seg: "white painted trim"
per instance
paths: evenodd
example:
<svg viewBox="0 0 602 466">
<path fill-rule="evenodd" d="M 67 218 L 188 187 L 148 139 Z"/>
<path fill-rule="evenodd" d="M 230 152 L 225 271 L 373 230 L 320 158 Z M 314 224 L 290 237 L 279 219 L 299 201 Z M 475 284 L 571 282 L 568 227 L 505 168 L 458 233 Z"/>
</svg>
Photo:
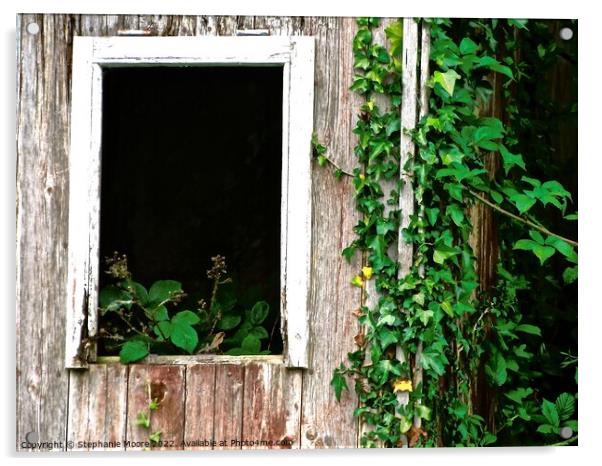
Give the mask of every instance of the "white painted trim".
<svg viewBox="0 0 602 466">
<path fill-rule="evenodd" d="M 204 66 L 213 65 L 241 66 L 250 65 L 283 66 L 283 139 L 281 222 L 281 309 L 285 364 L 291 367 L 308 367 L 309 324 L 308 319 L 311 240 L 311 136 L 313 125 L 314 39 L 309 37 L 220 37 L 205 36 L 201 37 L 74 37 L 71 128 L 69 215 L 69 252 L 67 302 L 67 330 L 65 363 L 67 368 L 83 368 L 97 356 L 94 345 L 82 346 L 84 335 L 95 336 L 97 329 L 97 311 L 99 256 L 100 170 L 102 105 L 102 68 L 120 66 Z"/>
</svg>

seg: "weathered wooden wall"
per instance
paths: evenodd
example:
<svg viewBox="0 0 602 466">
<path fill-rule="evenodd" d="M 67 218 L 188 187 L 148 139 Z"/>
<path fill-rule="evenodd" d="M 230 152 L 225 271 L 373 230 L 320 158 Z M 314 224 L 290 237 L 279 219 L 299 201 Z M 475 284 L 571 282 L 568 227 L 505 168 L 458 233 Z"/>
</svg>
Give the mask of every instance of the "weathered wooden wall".
<svg viewBox="0 0 602 466">
<path fill-rule="evenodd" d="M 353 72 L 352 41 L 356 26 L 352 18 L 57 15 L 20 15 L 17 20 L 17 105 L 17 449 L 22 449 L 26 437 L 44 442 L 142 439 L 145 434 L 133 423 L 137 412 L 145 406 L 147 381 L 165 397 L 152 422 L 164 431 L 164 440 L 173 440 L 176 448 L 182 448 L 181 442 L 215 437 L 278 440 L 286 436 L 294 440 L 293 448 L 356 447 L 359 426 L 352 413 L 358 402 L 352 392 L 344 393 L 339 404 L 329 384 L 333 370 L 353 348 L 357 325 L 351 311 L 360 305 L 361 291 L 349 285 L 349 278 L 359 270 L 359 258 L 347 265 L 339 253 L 352 239 L 357 218 L 350 179 L 336 180 L 329 170 L 313 167 L 313 225 L 310 323 L 311 341 L 309 370 L 289 370 L 273 358 L 262 362 L 234 361 L 228 364 L 138 365 L 99 364 L 86 371 L 68 373 L 64 368 L 65 293 L 67 250 L 69 124 L 72 39 L 74 35 L 112 36 L 122 29 L 150 29 L 157 35 L 232 35 L 238 29 L 269 29 L 271 34 L 316 36 L 315 130 L 336 163 L 347 171 L 353 169 L 353 130 L 357 97 L 348 90 Z M 26 31 L 29 23 L 37 23 L 41 30 L 35 35 Z"/>
</svg>

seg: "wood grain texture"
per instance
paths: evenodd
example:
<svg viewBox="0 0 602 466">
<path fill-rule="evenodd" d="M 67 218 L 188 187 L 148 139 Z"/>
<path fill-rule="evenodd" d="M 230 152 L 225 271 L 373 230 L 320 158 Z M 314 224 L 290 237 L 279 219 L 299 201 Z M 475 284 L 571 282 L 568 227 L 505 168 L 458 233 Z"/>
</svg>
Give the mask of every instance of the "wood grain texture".
<svg viewBox="0 0 602 466">
<path fill-rule="evenodd" d="M 127 420 L 127 441 L 135 444 L 126 444 L 126 450 L 139 450 L 145 448 L 142 444 L 148 441 L 149 433 L 159 430 L 163 433 L 161 439 L 163 444 L 154 448 L 164 450 L 177 450 L 183 448 L 185 417 L 185 366 L 158 366 L 132 365 L 130 368 L 128 385 Z M 148 405 L 151 399 L 158 401 L 158 408 L 150 413 L 151 424 L 149 429 L 137 426 L 135 422 L 139 412 L 149 413 Z"/>
<path fill-rule="evenodd" d="M 237 445 L 235 441 L 240 441 L 242 437 L 243 406 L 244 400 L 243 396 L 244 390 L 244 367 L 237 365 L 220 365 L 216 367 L 215 386 L 214 409 L 214 437 L 217 444 L 214 449 L 240 449 L 242 445 Z"/>
<path fill-rule="evenodd" d="M 73 442 L 73 450 L 125 450 L 127 414 L 128 367 L 120 364 L 98 364 L 91 365 L 88 371 L 70 371 L 69 410 L 67 440 Z"/>
<path fill-rule="evenodd" d="M 398 277 L 401 278 L 410 272 L 413 261 L 413 245 L 403 240 L 402 231 L 408 227 L 415 210 L 414 203 L 414 194 L 412 184 L 412 175 L 405 170 L 406 163 L 412 160 L 415 154 L 415 147 L 411 134 L 416 125 L 416 115 L 419 96 L 417 94 L 417 65 L 419 44 L 418 39 L 418 24 L 413 18 L 403 18 L 402 73 L 402 84 L 400 155 L 400 178 L 402 185 L 399 198 L 400 222 L 398 241 Z M 397 344 L 396 351 L 396 358 L 403 363 L 408 360 L 404 348 Z M 400 404 L 407 404 L 409 400 L 409 392 L 400 390 L 397 394 L 397 399 Z M 401 437 L 401 446 L 407 446 L 407 437 L 404 433 Z"/>
<path fill-rule="evenodd" d="M 68 130 L 70 38 L 73 31 L 69 20 L 66 16 L 43 15 L 20 15 L 18 23 L 18 57 L 17 70 L 19 86 L 17 90 L 17 178 L 16 182 L 17 224 L 17 284 L 16 295 L 17 317 L 17 353 L 16 357 L 17 379 L 17 430 L 16 435 L 17 449 L 21 449 L 27 433 L 35 431 L 40 442 L 65 441 L 66 427 L 68 376 L 64 370 L 65 306 L 67 207 L 67 149 L 69 142 Z M 39 34 L 31 34 L 26 31 L 27 24 L 36 22 L 40 28 Z"/>
<path fill-rule="evenodd" d="M 184 449 L 189 450 L 211 450 L 214 439 L 214 417 L 215 395 L 216 365 L 203 365 L 193 364 L 186 367 L 186 418 L 184 436 Z"/>
<path fill-rule="evenodd" d="M 18 255 L 17 442 L 29 431 L 39 432 L 41 440 L 65 439 L 67 435 L 68 376 L 64 368 L 64 322 L 66 270 L 68 169 L 67 158 L 70 122 L 71 48 L 73 35 L 112 36 L 125 29 L 151 28 L 156 35 L 229 35 L 242 28 L 268 29 L 272 35 L 316 35 L 314 114 L 314 128 L 336 163 L 346 170 L 354 168 L 352 127 L 357 96 L 348 89 L 353 75 L 352 41 L 356 29 L 355 20 L 350 18 L 154 16 L 118 15 L 22 15 L 19 20 L 18 159 L 17 202 Z M 310 340 L 309 361 L 314 367 L 300 376 L 298 371 L 274 370 L 270 377 L 283 377 L 282 385 L 299 387 L 298 379 L 302 376 L 301 437 L 298 446 L 309 448 L 325 446 L 352 447 L 357 445 L 357 423 L 352 414 L 357 402 L 353 392 L 344 394 L 339 404 L 329 384 L 333 369 L 346 359 L 347 352 L 354 349 L 353 336 L 357 331 L 357 322 L 350 312 L 360 305 L 360 290 L 349 285 L 349 280 L 361 267 L 360 257 L 347 264 L 339 253 L 354 237 L 352 229 L 358 219 L 351 180 L 337 181 L 329 170 L 314 165 L 312 171 L 313 190 L 311 285 L 309 313 Z M 227 366 L 216 366 L 219 383 L 215 388 L 218 413 L 232 413 L 238 416 L 238 421 L 220 417 L 215 427 L 216 435 L 241 435 L 243 406 L 241 378 L 245 369 L 239 364 L 238 369 Z M 132 383 L 136 374 L 167 370 L 160 367 L 133 366 L 129 375 L 127 436 L 132 440 L 141 434 L 128 422 L 140 401 Z M 178 416 L 184 399 L 184 366 L 173 366 L 182 394 L 171 415 L 180 436 L 184 436 L 184 416 Z M 270 403 L 283 403 L 272 390 L 263 392 L 257 388 L 256 399 L 270 397 Z M 42 25 L 40 34 L 31 37 L 23 27 L 33 21 Z M 85 383 L 74 374 L 72 390 Z M 227 369 L 234 372 L 230 378 L 226 376 Z"/>
<path fill-rule="evenodd" d="M 299 448 L 300 440 L 301 392 L 302 375 L 301 371 L 290 369 L 282 365 L 262 364 L 250 364 L 245 367 L 242 425 L 242 440 L 249 442 L 242 445 L 242 449 L 255 449 L 278 448 L 282 449 Z"/>
<path fill-rule="evenodd" d="M 301 448 L 355 447 L 357 443 L 357 422 L 352 413 L 357 406 L 357 399 L 353 391 L 343 393 L 340 403 L 336 401 L 330 382 L 334 368 L 346 360 L 348 352 L 355 350 L 353 339 L 359 328 L 352 311 L 360 306 L 361 294 L 359 289 L 350 285 L 350 279 L 361 269 L 361 258 L 357 254 L 349 264 L 341 257 L 341 251 L 354 239 L 353 226 L 359 221 L 354 202 L 354 190 L 350 179 L 336 180 L 331 170 L 314 165 L 312 170 L 313 234 L 311 269 L 311 294 L 309 315 L 311 336 L 309 353 L 310 368 L 303 376 L 303 409 L 301 425 Z M 353 152 L 353 111 L 350 105 L 353 97 L 349 87 L 353 73 L 352 43 L 356 28 L 354 18 L 303 18 L 304 24 L 303 33 L 316 36 L 316 84 L 314 104 L 315 119 L 314 130 L 336 164 L 349 171 L 355 164 Z"/>
</svg>

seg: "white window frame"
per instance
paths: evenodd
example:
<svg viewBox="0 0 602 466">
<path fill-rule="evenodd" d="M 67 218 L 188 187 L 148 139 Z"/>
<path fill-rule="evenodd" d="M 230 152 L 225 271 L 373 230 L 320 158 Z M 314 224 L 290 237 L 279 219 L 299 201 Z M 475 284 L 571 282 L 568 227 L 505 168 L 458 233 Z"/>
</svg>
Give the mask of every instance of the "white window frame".
<svg viewBox="0 0 602 466">
<path fill-rule="evenodd" d="M 281 238 L 281 318 L 284 343 L 284 363 L 291 367 L 308 367 L 308 348 L 309 328 L 308 315 L 310 280 L 311 226 L 311 136 L 313 128 L 314 37 L 203 37 L 75 37 L 73 47 L 71 137 L 69 160 L 69 225 L 66 344 L 65 362 L 67 368 L 84 368 L 96 359 L 96 349 L 93 343 L 98 327 L 97 303 L 98 299 L 102 97 L 102 69 L 106 67 L 167 65 L 182 66 L 205 66 L 218 65 L 245 66 L 278 65 L 283 67 Z"/>
</svg>

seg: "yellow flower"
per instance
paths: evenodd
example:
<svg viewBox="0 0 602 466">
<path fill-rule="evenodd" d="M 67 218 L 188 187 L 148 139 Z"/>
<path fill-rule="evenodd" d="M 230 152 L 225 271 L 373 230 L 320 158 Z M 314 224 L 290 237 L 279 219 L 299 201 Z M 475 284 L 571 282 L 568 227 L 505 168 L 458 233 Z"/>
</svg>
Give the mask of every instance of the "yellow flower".
<svg viewBox="0 0 602 466">
<path fill-rule="evenodd" d="M 364 283 L 362 278 L 358 275 L 355 275 L 351 281 L 351 284 L 358 287 L 363 287 Z"/>
<path fill-rule="evenodd" d="M 411 380 L 407 379 L 398 379 L 393 382 L 393 389 L 394 393 L 403 391 L 412 392 L 413 390 L 412 384 Z"/>
<path fill-rule="evenodd" d="M 362 273 L 366 280 L 370 280 L 373 274 L 373 268 L 371 267 L 363 267 L 362 269 Z"/>
</svg>

